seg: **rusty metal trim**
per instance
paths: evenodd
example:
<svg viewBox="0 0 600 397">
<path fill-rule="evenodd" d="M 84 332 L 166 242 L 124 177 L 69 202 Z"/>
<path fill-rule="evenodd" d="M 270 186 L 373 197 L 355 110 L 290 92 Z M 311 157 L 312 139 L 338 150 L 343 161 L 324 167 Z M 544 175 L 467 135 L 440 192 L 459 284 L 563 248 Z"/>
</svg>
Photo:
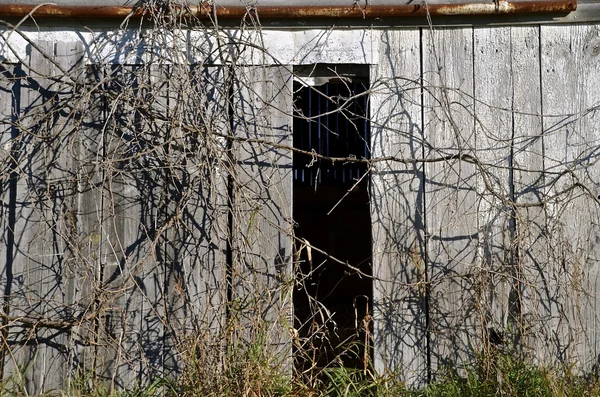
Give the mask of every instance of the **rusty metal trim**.
<svg viewBox="0 0 600 397">
<path fill-rule="evenodd" d="M 207 19 L 211 18 L 238 19 L 250 16 L 257 16 L 263 19 L 312 19 L 335 18 L 365 19 L 380 18 L 416 17 L 429 15 L 434 16 L 489 15 L 529 14 L 538 13 L 566 13 L 577 10 L 577 0 L 569 0 L 553 1 L 549 0 L 535 1 L 517 1 L 511 2 L 502 0 L 497 3 L 491 1 L 476 3 L 452 4 L 431 4 L 427 6 L 422 4 L 351 6 L 259 6 L 253 7 L 200 5 L 187 8 L 170 9 L 169 12 L 187 16 Z M 95 18 L 117 18 L 150 16 L 157 9 L 138 8 L 123 6 L 72 6 L 47 4 L 43 5 L 0 4 L 0 16 L 9 17 L 23 17 L 30 14 L 36 17 Z"/>
</svg>

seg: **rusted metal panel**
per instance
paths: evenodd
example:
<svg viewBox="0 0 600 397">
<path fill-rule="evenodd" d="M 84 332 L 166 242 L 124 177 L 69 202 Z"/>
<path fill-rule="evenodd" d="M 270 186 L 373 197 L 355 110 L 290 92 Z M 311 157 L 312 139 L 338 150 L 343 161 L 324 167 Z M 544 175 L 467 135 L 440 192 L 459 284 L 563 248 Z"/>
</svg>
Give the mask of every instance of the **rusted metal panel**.
<svg viewBox="0 0 600 397">
<path fill-rule="evenodd" d="M 272 2 L 263 2 L 253 6 L 246 6 L 223 4 L 202 4 L 185 7 L 171 7 L 168 12 L 201 18 L 212 18 L 237 19 L 249 16 L 258 16 L 264 19 L 312 19 L 335 18 L 365 19 L 376 18 L 414 17 L 419 16 L 492 15 L 526 14 L 535 13 L 569 13 L 577 8 L 577 0 L 504 1 L 453 2 L 447 0 L 442 3 L 373 4 L 367 5 L 351 4 L 347 5 L 337 4 L 303 5 L 283 5 Z M 120 4 L 108 4 L 91 6 L 76 4 L 23 4 L 3 1 L 0 5 L 0 15 L 7 17 L 21 17 L 31 14 L 38 17 L 108 18 L 139 17 L 149 15 L 158 9 Z"/>
</svg>

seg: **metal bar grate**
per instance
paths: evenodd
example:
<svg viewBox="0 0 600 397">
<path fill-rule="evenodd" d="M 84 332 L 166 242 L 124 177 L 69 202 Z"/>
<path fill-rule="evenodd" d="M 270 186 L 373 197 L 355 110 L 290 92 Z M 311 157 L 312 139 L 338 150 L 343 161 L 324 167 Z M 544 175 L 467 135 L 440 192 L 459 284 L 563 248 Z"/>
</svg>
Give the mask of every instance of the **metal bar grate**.
<svg viewBox="0 0 600 397">
<path fill-rule="evenodd" d="M 298 84 L 295 90 L 294 147 L 305 151 L 317 153 L 329 157 L 345 157 L 368 158 L 370 153 L 368 144 L 370 140 L 368 106 L 368 84 L 361 82 L 351 82 L 340 80 L 334 80 L 319 86 L 302 86 Z M 293 162 L 295 182 L 305 185 L 354 184 L 366 171 L 366 164 L 334 162 L 316 159 L 310 156 L 296 153 Z"/>
</svg>

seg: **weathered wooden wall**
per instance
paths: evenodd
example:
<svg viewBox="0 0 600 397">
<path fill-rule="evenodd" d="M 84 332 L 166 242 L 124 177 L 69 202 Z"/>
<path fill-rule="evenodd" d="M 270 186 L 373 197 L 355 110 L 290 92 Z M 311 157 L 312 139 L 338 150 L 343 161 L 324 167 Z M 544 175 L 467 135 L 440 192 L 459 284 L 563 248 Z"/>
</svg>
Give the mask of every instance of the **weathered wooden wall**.
<svg viewBox="0 0 600 397">
<path fill-rule="evenodd" d="M 277 65 L 272 53 L 262 59 L 267 66 L 219 66 L 219 62 L 187 66 L 149 62 L 132 65 L 86 65 L 86 49 L 81 42 L 35 41 L 21 63 L 2 65 L 0 84 L 0 195 L 3 371 L 5 378 L 11 374 L 32 394 L 64 386 L 65 380 L 97 378 L 120 389 L 178 373 L 182 352 L 191 350 L 216 366 L 222 357 L 209 355 L 225 343 L 267 343 L 289 367 L 292 319 L 292 221 L 291 136 L 293 105 L 293 67 Z M 600 136 L 600 25 L 391 29 L 371 31 L 368 38 L 372 53 L 370 105 L 372 158 L 393 157 L 373 164 L 371 178 L 374 296 L 374 362 L 380 372 L 396 372 L 411 384 L 422 384 L 442 367 L 466 365 L 479 351 L 490 348 L 490 332 L 504 333 L 504 344 L 542 363 L 577 362 L 586 370 L 597 364 L 600 322 L 597 315 L 600 170 L 597 165 Z"/>
<path fill-rule="evenodd" d="M 600 29 L 598 25 L 563 26 L 473 27 L 458 28 L 384 31 L 380 37 L 380 63 L 373 68 L 372 123 L 374 156 L 394 156 L 410 161 L 379 163 L 372 175 L 374 256 L 375 294 L 375 361 L 380 371 L 399 369 L 411 382 L 422 383 L 442 367 L 460 368 L 478 353 L 490 348 L 490 334 L 504 333 L 504 347 L 515 348 L 539 363 L 576 363 L 587 370 L 597 365 L 598 323 L 597 305 L 599 212 L 597 155 L 600 130 L 597 109 L 600 99 Z"/>
<path fill-rule="evenodd" d="M 5 65 L 2 70 L 2 213 L 3 373 L 13 386 L 34 394 L 63 387 L 74 380 L 123 389 L 177 374 L 188 353 L 208 367 L 219 368 L 226 342 L 239 344 L 241 350 L 252 342 L 274 347 L 273 358 L 290 367 L 291 343 L 288 333 L 291 321 L 291 154 L 284 150 L 261 151 L 260 143 L 249 144 L 246 139 L 263 139 L 285 145 L 291 138 L 291 115 L 270 104 L 271 100 L 291 108 L 291 72 L 275 66 L 241 70 L 203 65 L 85 65 L 82 44 L 37 41 L 27 64 Z"/>
</svg>

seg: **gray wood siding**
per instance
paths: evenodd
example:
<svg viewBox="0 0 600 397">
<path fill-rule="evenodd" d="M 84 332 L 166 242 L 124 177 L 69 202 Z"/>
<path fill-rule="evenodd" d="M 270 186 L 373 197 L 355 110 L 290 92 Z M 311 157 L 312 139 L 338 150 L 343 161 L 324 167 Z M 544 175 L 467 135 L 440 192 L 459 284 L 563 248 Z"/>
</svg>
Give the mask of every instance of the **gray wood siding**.
<svg viewBox="0 0 600 397">
<path fill-rule="evenodd" d="M 471 348 L 468 336 L 479 325 L 474 304 L 482 299 L 481 292 L 472 288 L 472 263 L 476 263 L 479 255 L 477 185 L 479 176 L 476 165 L 456 160 L 430 162 L 425 165 L 425 187 L 427 241 L 430 284 L 429 307 L 431 340 L 430 338 L 431 369 L 447 366 L 459 365 Z M 434 160 L 453 155 L 473 155 L 476 145 L 475 123 L 473 111 L 474 70 L 463 65 L 473 62 L 473 30 L 463 28 L 425 33 L 423 54 L 424 99 L 424 119 L 426 158 Z"/>
<path fill-rule="evenodd" d="M 269 145 L 274 144 L 290 147 L 292 143 L 292 89 L 293 77 L 289 68 L 272 66 L 242 67 L 235 71 L 233 103 L 234 115 L 232 122 L 234 136 L 242 139 L 233 142 L 232 177 L 234 216 L 232 224 L 233 254 L 231 281 L 233 290 L 229 318 L 244 344 L 261 348 L 277 362 L 288 361 L 291 355 L 290 331 L 293 326 L 292 311 L 292 293 L 294 285 L 292 275 L 292 152 Z"/>
<path fill-rule="evenodd" d="M 72 356 L 71 331 L 60 324 L 60 320 L 71 316 L 75 302 L 74 283 L 78 275 L 77 261 L 68 242 L 75 232 L 77 202 L 69 192 L 73 189 L 73 161 L 69 151 L 73 144 L 71 132 L 74 128 L 65 116 L 78 102 L 65 103 L 64 98 L 70 98 L 70 87 L 62 81 L 56 81 L 51 77 L 60 74 L 60 69 L 70 69 L 77 63 L 82 47 L 81 43 L 57 43 L 40 40 L 36 49 L 32 49 L 27 63 L 14 68 L 11 78 L 13 92 L 11 124 L 20 126 L 4 132 L 11 135 L 11 160 L 7 163 L 10 197 L 8 224 L 3 233 L 12 239 L 6 249 L 4 280 L 5 312 L 10 316 L 5 319 L 6 344 L 11 348 L 11 355 L 5 355 L 5 371 L 10 372 L 20 367 L 29 369 L 22 375 L 22 385 L 31 393 L 40 393 L 60 386 L 69 372 L 69 363 Z M 36 328 L 35 320 L 41 318 L 58 320 Z M 35 321 L 31 323 L 19 321 L 20 316 Z"/>
<path fill-rule="evenodd" d="M 108 353 L 97 343 L 100 339 L 99 331 L 105 329 L 99 325 L 101 321 L 98 315 L 101 308 L 99 297 L 94 292 L 102 284 L 103 253 L 108 248 L 103 230 L 102 210 L 103 204 L 103 172 L 97 159 L 102 159 L 104 147 L 102 129 L 105 122 L 105 98 L 97 90 L 81 100 L 80 109 L 89 109 L 83 115 L 79 134 L 74 137 L 73 156 L 77 193 L 77 241 L 74 248 L 79 263 L 78 276 L 74 281 L 74 297 L 77 313 L 91 319 L 73 327 L 73 356 L 71 360 L 72 369 L 79 368 L 81 374 L 96 374 L 103 377 Z M 98 84 L 104 76 L 104 69 L 99 67 L 86 67 L 82 73 L 85 80 Z"/>
<path fill-rule="evenodd" d="M 176 175 L 180 183 L 187 183 L 187 188 L 179 193 L 182 199 L 179 206 L 175 205 L 171 213 L 181 213 L 182 220 L 188 227 L 167 229 L 164 243 L 168 255 L 164 293 L 169 301 L 165 315 L 166 337 L 165 342 L 168 346 L 165 358 L 165 374 L 176 374 L 179 367 L 178 351 L 184 346 L 194 344 L 193 335 L 201 341 L 206 341 L 204 348 L 217 351 L 222 345 L 221 334 L 226 325 L 227 288 L 226 284 L 228 223 L 228 200 L 227 179 L 229 159 L 223 155 L 227 145 L 224 138 L 212 136 L 211 132 L 231 131 L 227 114 L 221 109 L 227 109 L 229 97 L 227 68 L 199 65 L 192 67 L 192 73 L 188 75 L 189 65 L 171 66 L 167 108 L 171 117 L 184 121 L 183 125 L 172 129 L 170 136 L 174 143 L 172 158 L 177 162 Z M 218 357 L 205 357 L 212 365 L 219 366 Z"/>
<path fill-rule="evenodd" d="M 407 336 L 388 332 L 380 325 L 389 321 L 383 311 L 375 311 L 375 364 L 381 370 L 389 370 L 386 346 L 399 346 L 394 367 L 405 380 L 418 383 L 411 368 L 398 357 L 425 357 L 433 374 L 447 366 L 459 370 L 479 352 L 493 350 L 492 334 L 501 334 L 505 348 L 514 348 L 539 363 L 579 363 L 584 370 L 596 364 L 597 324 L 597 244 L 598 192 L 595 159 L 598 124 L 594 110 L 597 105 L 598 25 L 562 26 L 476 27 L 421 30 L 420 46 L 422 70 L 395 69 L 393 74 L 414 82 L 422 81 L 422 108 L 416 98 L 414 108 L 395 121 L 391 116 L 395 113 L 381 104 L 411 95 L 412 89 L 405 86 L 383 99 L 374 87 L 371 102 L 374 157 L 395 154 L 406 162 L 412 155 L 392 149 L 406 128 L 403 119 L 422 119 L 423 138 L 418 142 L 424 153 L 423 181 L 424 203 L 414 203 L 415 194 L 399 180 L 382 190 L 381 173 L 372 174 L 374 297 L 376 308 L 392 294 L 377 286 L 402 285 L 395 296 L 410 294 L 411 287 L 397 280 L 413 266 L 409 260 L 382 256 L 380 245 L 386 241 L 380 231 L 390 222 L 410 221 L 412 212 L 394 212 L 392 219 L 384 221 L 378 213 L 390 202 L 411 202 L 413 212 L 423 206 L 428 284 L 426 322 L 427 343 L 418 352 L 406 346 Z M 382 31 L 379 69 L 410 62 L 411 57 L 401 51 L 411 40 L 394 43 L 387 37 L 414 34 L 416 30 Z M 401 237 L 392 249 L 402 251 L 412 235 L 397 227 L 394 231 Z M 382 114 L 390 117 L 388 141 L 380 140 Z M 398 315 L 397 322 L 410 321 L 414 313 Z M 371 76 L 375 87 L 388 75 Z M 421 171 L 417 167 L 404 177 L 417 178 Z M 396 310 L 405 299 L 397 299 Z M 387 163 L 375 164 L 377 171 Z M 402 161 L 389 167 L 402 167 Z"/>
<path fill-rule="evenodd" d="M 521 305 L 519 313 L 514 313 L 519 324 L 527 324 L 527 329 L 523 329 L 521 342 L 524 353 L 530 355 L 540 340 L 539 336 L 543 325 L 544 309 L 540 304 L 544 295 L 543 270 L 546 261 L 545 236 L 546 223 L 543 208 L 537 204 L 544 198 L 544 148 L 542 134 L 541 98 L 540 57 L 539 29 L 535 27 L 512 27 L 511 32 L 513 91 L 513 130 L 512 149 L 514 200 L 518 205 L 515 212 L 516 228 L 512 244 L 513 255 L 516 255 L 513 273 L 520 281 L 512 286 L 517 299 Z"/>
<path fill-rule="evenodd" d="M 426 271 L 424 258 L 423 179 L 423 165 L 386 161 L 374 164 L 371 175 L 373 263 L 374 351 L 376 369 L 383 373 L 401 369 L 408 381 L 421 384 L 427 380 L 426 295 Z M 421 91 L 418 78 L 420 74 L 419 31 L 415 30 L 383 32 L 380 49 L 385 56 L 380 64 L 372 68 L 371 121 L 372 158 L 391 156 L 410 159 L 422 157 Z"/>
<path fill-rule="evenodd" d="M 2 75 L 0 89 L 0 115 L 1 119 L 0 152 L 0 160 L 5 168 L 5 171 L 0 179 L 0 198 L 1 202 L 0 213 L 0 225 L 1 229 L 0 242 L 1 277 L 3 292 L 3 313 L 10 314 L 10 296 L 12 285 L 10 281 L 12 274 L 12 263 L 14 245 L 13 241 L 14 219 L 13 221 L 15 207 L 10 205 L 12 201 L 11 194 L 14 185 L 12 176 L 15 168 L 14 155 L 14 142 L 13 135 L 16 131 L 12 123 L 16 117 L 15 112 L 19 109 L 13 105 L 16 98 L 15 93 L 18 89 L 13 78 L 15 71 L 14 65 L 2 66 Z M 9 320 L 3 317 L 2 322 L 2 338 L 7 339 L 9 331 L 8 326 Z M 11 357 L 7 349 L 2 349 L 2 368 L 7 366 L 6 361 Z"/>
<path fill-rule="evenodd" d="M 553 359 L 572 361 L 595 362 L 598 355 L 594 347 L 597 342 L 597 316 L 595 306 L 597 291 L 598 214 L 597 203 L 598 185 L 597 152 L 599 136 L 599 125 L 593 109 L 597 106 L 600 96 L 598 89 L 600 31 L 597 24 L 565 27 L 562 31 L 541 27 L 541 73 L 544 138 L 544 168 L 553 173 L 545 184 L 547 196 L 551 198 L 546 214 L 548 232 L 546 249 L 550 256 L 545 273 L 551 276 L 551 293 L 554 298 L 550 307 L 548 327 L 545 334 L 558 353 Z M 566 200 L 552 197 L 566 190 Z M 545 349 L 535 349 L 541 353 Z"/>
</svg>

